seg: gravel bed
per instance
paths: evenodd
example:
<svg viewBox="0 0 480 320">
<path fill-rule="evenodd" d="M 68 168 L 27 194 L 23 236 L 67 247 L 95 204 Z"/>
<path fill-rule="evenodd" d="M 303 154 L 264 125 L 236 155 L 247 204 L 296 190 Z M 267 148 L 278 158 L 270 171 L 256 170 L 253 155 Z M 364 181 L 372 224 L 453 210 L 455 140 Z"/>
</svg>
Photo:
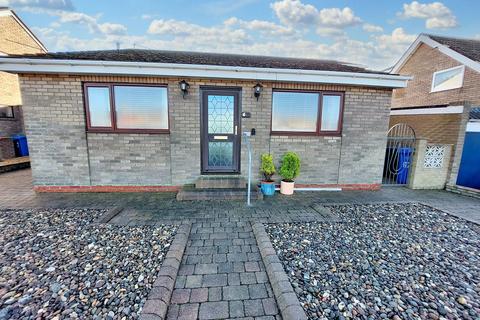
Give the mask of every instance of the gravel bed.
<svg viewBox="0 0 480 320">
<path fill-rule="evenodd" d="M 347 318 L 370 319 L 480 319 L 480 234 L 478 226 L 429 207 L 418 204 L 379 204 L 373 205 L 346 205 L 331 207 L 332 212 L 337 213 L 344 223 L 287 223 L 266 225 L 266 230 L 303 307 L 310 319 L 343 319 Z"/>
<path fill-rule="evenodd" d="M 91 224 L 106 210 L 66 209 L 47 210 L 39 209 L 30 210 L 0 210 L 0 247 L 0 319 L 134 319 L 138 317 L 166 253 L 176 231 L 176 227 L 164 225 L 152 227 L 146 226 L 139 227 L 119 226 L 104 224 Z"/>
</svg>

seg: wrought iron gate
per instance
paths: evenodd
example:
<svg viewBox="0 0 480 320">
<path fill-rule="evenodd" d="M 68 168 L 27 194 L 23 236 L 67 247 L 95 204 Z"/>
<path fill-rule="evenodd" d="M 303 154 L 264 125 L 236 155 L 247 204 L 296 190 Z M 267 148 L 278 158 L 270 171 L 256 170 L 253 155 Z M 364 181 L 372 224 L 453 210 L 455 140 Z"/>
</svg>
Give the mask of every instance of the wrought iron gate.
<svg viewBox="0 0 480 320">
<path fill-rule="evenodd" d="M 382 183 L 386 185 L 404 185 L 408 183 L 408 179 L 411 163 L 415 149 L 416 137 L 414 129 L 408 125 L 403 123 L 399 123 L 390 128 L 387 133 L 387 142 L 383 175 L 383 179 Z"/>
</svg>

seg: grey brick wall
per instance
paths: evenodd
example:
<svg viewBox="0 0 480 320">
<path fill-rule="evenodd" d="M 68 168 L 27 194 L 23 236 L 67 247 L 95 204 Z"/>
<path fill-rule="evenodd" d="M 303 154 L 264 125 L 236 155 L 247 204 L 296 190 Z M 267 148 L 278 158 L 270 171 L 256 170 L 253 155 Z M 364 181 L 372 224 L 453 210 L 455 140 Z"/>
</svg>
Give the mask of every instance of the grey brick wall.
<svg viewBox="0 0 480 320">
<path fill-rule="evenodd" d="M 296 137 L 272 136 L 270 147 L 270 151 L 274 156 L 279 170 L 280 159 L 283 154 L 288 151 L 294 151 L 301 157 L 301 171 L 300 175 L 296 180 L 297 183 L 313 184 L 334 184 L 338 183 L 338 169 L 340 149 L 341 137 Z"/>
<path fill-rule="evenodd" d="M 258 135 L 252 137 L 254 178 L 259 179 L 260 155 L 265 152 L 273 152 L 278 166 L 281 155 L 287 151 L 297 151 L 302 159 L 302 171 L 296 182 L 308 184 L 342 184 L 359 183 L 363 184 L 380 183 L 382 173 L 391 90 L 314 84 L 274 83 L 263 82 L 264 90 L 258 101 L 253 95 L 254 81 L 241 81 L 186 79 L 190 85 L 189 93 L 184 100 L 178 87 L 179 78 L 160 78 L 21 75 L 21 82 L 27 134 L 31 144 L 32 166 L 36 185 L 180 185 L 194 182 L 200 174 L 200 86 L 225 86 L 242 88 L 242 111 L 251 112 L 251 118 L 242 120 L 240 133 L 255 128 Z M 108 82 L 153 83 L 168 85 L 170 134 L 145 134 L 89 133 L 87 138 L 81 85 L 83 81 Z M 342 136 L 328 137 L 270 136 L 270 126 L 272 95 L 272 88 L 292 89 L 345 91 L 345 110 Z M 241 174 L 247 176 L 247 147 L 242 141 Z"/>
<path fill-rule="evenodd" d="M 120 134 L 88 133 L 88 143 L 89 157 L 91 181 L 92 185 L 171 185 L 170 137 L 167 135 L 145 134 Z"/>
<path fill-rule="evenodd" d="M 387 90 L 364 89 L 354 88 L 346 92 L 345 97 L 344 120 L 343 130 L 342 134 L 339 177 L 339 184 L 381 183 L 385 155 L 386 139 L 386 133 L 388 129 L 389 113 L 389 108 L 391 97 L 391 91 Z"/>
<path fill-rule="evenodd" d="M 28 137 L 34 185 L 90 185 L 88 165 L 84 110 L 81 83 L 75 77 L 59 76 L 24 75 L 20 77 L 25 125 L 25 130 Z"/>
</svg>

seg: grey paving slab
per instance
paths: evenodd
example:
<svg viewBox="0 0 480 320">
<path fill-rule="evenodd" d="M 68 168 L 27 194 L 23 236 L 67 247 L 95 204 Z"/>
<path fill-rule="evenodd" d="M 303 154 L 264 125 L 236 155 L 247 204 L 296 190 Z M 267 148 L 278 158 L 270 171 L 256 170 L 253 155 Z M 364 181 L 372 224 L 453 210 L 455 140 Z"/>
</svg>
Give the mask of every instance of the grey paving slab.
<svg viewBox="0 0 480 320">
<path fill-rule="evenodd" d="M 271 298 L 268 293 L 272 291 L 269 281 L 265 281 L 266 275 L 259 274 L 260 281 L 257 281 L 257 273 L 262 273 L 263 261 L 257 259 L 258 250 L 250 222 L 242 221 L 235 219 L 217 217 L 196 222 L 192 224 L 186 250 L 179 268 L 179 278 L 176 282 L 176 288 L 173 292 L 168 314 L 172 317 L 182 318 L 182 310 L 186 310 L 184 318 L 194 315 L 198 309 L 198 319 L 213 319 L 240 318 L 248 315 L 252 317 L 259 317 L 268 315 L 279 316 L 279 310 L 274 299 L 265 301 L 268 314 L 265 310 L 263 299 Z M 230 228 L 245 231 L 226 234 L 214 230 Z M 198 235 L 209 239 L 212 243 L 199 239 Z M 248 253 L 252 254 L 255 250 L 255 255 L 249 258 Z M 188 250 L 188 248 L 198 248 L 195 250 Z M 240 282 L 242 277 L 245 283 Z M 247 239 L 249 244 L 245 245 Z"/>
</svg>

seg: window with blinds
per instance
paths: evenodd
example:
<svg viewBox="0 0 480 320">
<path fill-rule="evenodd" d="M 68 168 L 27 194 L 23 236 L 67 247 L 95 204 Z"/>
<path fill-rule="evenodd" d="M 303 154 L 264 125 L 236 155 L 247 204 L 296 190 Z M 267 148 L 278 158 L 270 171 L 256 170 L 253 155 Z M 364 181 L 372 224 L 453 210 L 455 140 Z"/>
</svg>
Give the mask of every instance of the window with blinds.
<svg viewBox="0 0 480 320">
<path fill-rule="evenodd" d="M 273 92 L 272 103 L 272 115 L 271 128 L 272 134 L 295 135 L 318 135 L 339 134 L 341 131 L 344 94 L 341 92 L 309 92 L 277 90 Z"/>
<path fill-rule="evenodd" d="M 101 84 L 85 84 L 88 129 L 92 131 L 133 131 L 137 132 L 142 131 L 148 132 L 153 131 L 164 131 L 168 132 L 169 127 L 168 116 L 168 103 L 167 88 L 162 86 L 127 85 Z"/>
</svg>

